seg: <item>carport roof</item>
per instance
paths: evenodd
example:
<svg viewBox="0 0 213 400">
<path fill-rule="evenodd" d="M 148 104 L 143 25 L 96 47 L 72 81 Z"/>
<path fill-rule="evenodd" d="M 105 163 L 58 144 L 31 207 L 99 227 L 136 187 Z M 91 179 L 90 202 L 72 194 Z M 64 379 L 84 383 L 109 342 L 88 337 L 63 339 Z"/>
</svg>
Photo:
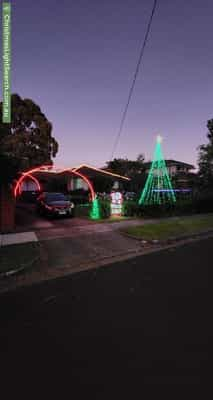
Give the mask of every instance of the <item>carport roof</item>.
<svg viewBox="0 0 213 400">
<path fill-rule="evenodd" d="M 58 168 L 54 166 L 50 167 L 47 167 L 43 166 L 40 170 L 36 171 L 35 172 L 36 175 L 50 174 L 54 174 L 55 176 L 71 174 L 73 170 L 73 176 L 75 171 L 83 174 L 84 175 L 89 178 L 92 178 L 99 175 L 105 176 L 113 179 L 130 181 L 130 178 L 112 172 L 104 169 L 97 168 L 87 164 L 80 164 L 80 165 L 76 167 Z"/>
<path fill-rule="evenodd" d="M 81 173 L 86 175 L 87 176 L 92 177 L 99 174 L 108 176 L 116 179 L 127 180 L 128 180 L 129 182 L 130 178 L 112 172 L 107 170 L 94 167 L 87 164 L 82 164 L 79 166 L 74 168 L 73 170 Z"/>
</svg>

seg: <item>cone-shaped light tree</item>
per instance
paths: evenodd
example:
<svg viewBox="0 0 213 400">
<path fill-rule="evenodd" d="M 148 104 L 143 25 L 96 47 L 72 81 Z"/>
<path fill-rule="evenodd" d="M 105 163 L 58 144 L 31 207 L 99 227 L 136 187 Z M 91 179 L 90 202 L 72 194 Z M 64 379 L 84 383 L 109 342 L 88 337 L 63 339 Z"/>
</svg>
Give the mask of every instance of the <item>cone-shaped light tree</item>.
<svg viewBox="0 0 213 400">
<path fill-rule="evenodd" d="M 152 162 L 151 167 L 143 190 L 141 196 L 139 200 L 140 205 L 162 204 L 169 203 L 174 203 L 176 200 L 175 194 L 173 189 L 161 148 L 162 137 L 157 135 L 157 141 L 154 154 L 154 158 Z"/>
<path fill-rule="evenodd" d="M 96 220 L 100 219 L 100 211 L 98 198 L 96 197 L 92 202 L 92 206 L 90 214 L 90 218 L 94 220 Z"/>
</svg>

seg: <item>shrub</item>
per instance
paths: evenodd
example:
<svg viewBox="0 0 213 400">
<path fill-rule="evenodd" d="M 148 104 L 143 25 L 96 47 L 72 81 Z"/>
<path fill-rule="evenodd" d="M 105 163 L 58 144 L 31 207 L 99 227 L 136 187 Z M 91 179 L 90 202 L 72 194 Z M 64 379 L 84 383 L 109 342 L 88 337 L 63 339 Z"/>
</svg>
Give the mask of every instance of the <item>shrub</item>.
<svg viewBox="0 0 213 400">
<path fill-rule="evenodd" d="M 89 216 L 91 206 L 89 205 L 91 204 L 79 204 L 75 206 L 74 211 L 74 215 L 77 217 L 85 217 Z"/>
<path fill-rule="evenodd" d="M 140 206 L 139 216 L 149 217 L 156 218 L 161 218 L 174 215 L 174 210 L 175 206 L 172 204 L 162 204 L 160 205 L 157 204 L 153 205 L 140 205 L 139 208 Z"/>
<path fill-rule="evenodd" d="M 111 214 L 111 207 L 110 202 L 109 200 L 105 200 L 99 199 L 99 203 L 100 213 L 101 218 L 109 218 Z"/>
<path fill-rule="evenodd" d="M 195 207 L 190 199 L 186 201 L 178 201 L 173 204 L 168 203 L 164 204 L 144 205 L 140 205 L 135 201 L 128 201 L 124 202 L 123 208 L 123 212 L 125 216 L 149 217 L 156 218 L 161 218 L 173 216 L 178 215 L 184 215 L 191 214 L 195 212 Z"/>
<path fill-rule="evenodd" d="M 193 202 L 194 204 L 195 209 L 197 213 L 213 212 L 213 195 L 212 193 L 202 195 L 200 194 L 195 198 Z"/>
<path fill-rule="evenodd" d="M 127 200 L 123 202 L 122 213 L 125 216 L 130 217 L 139 216 L 139 211 L 140 207 L 136 201 L 132 200 Z"/>
</svg>

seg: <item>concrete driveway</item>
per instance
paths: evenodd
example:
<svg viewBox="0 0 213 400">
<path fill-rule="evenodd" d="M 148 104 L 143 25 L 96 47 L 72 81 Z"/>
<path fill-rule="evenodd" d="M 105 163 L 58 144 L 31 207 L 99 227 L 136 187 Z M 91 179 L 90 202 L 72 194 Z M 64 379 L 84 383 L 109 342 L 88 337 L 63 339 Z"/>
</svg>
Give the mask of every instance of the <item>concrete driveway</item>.
<svg viewBox="0 0 213 400">
<path fill-rule="evenodd" d="M 22 204 L 17 208 L 16 217 L 17 225 L 16 232 L 33 232 L 40 243 L 41 255 L 41 261 L 39 269 L 33 270 L 29 273 L 16 278 L 16 284 L 30 283 L 59 276 L 84 269 L 100 262 L 108 262 L 122 256 L 136 255 L 141 249 L 141 243 L 120 234 L 119 229 L 123 226 L 141 224 L 142 220 L 129 220 L 111 223 L 107 222 L 101 223 L 95 222 L 85 218 L 70 218 L 48 219 L 42 218 L 36 214 L 34 204 Z"/>
<path fill-rule="evenodd" d="M 109 224 L 106 219 L 106 223 L 101 223 L 93 221 L 84 217 L 80 218 L 79 217 L 69 218 L 60 218 L 50 219 L 41 217 L 37 214 L 35 209 L 35 205 L 31 204 L 22 204 L 17 206 L 16 213 L 16 232 L 35 231 L 38 236 L 41 240 L 49 239 L 58 237 L 62 237 L 78 235 L 80 233 L 106 232 L 116 230 L 119 226 L 123 226 L 131 224 L 135 225 L 142 223 L 141 219 L 139 220 L 129 220 L 118 222 L 111 223 Z"/>
<path fill-rule="evenodd" d="M 41 218 L 37 216 L 31 205 L 27 210 L 20 209 L 18 214 L 20 221 L 19 229 L 26 230 L 32 230 L 40 242 L 41 256 L 41 262 L 39 268 L 30 272 L 31 273 L 16 278 L 16 284 L 27 284 L 57 277 L 83 270 L 92 268 L 97 265 L 110 263 L 117 260 L 129 258 L 148 251 L 140 241 L 124 236 L 118 231 L 123 227 L 129 225 L 145 224 L 156 221 L 152 220 L 148 220 L 136 219 L 110 223 L 109 222 L 99 223 L 84 218 L 60 219 L 50 220 Z"/>
</svg>

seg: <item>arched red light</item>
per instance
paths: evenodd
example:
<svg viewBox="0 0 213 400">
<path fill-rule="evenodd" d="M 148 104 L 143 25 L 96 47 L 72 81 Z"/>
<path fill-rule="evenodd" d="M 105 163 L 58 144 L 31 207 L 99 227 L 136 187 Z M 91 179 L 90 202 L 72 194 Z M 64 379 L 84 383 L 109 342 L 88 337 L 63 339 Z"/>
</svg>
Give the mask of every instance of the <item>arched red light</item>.
<svg viewBox="0 0 213 400">
<path fill-rule="evenodd" d="M 71 169 L 65 169 L 61 171 L 60 172 L 60 173 L 69 172 L 72 174 L 76 175 L 82 178 L 82 180 L 84 180 L 87 184 L 91 193 L 92 202 L 96 197 L 96 195 L 93 187 L 92 184 L 86 176 L 84 175 L 83 174 Z"/>
<path fill-rule="evenodd" d="M 90 181 L 82 174 L 76 171 L 73 171 L 71 172 L 77 175 L 83 179 L 87 184 L 89 188 L 91 193 L 92 201 L 96 198 L 96 195 L 93 187 Z"/>
<path fill-rule="evenodd" d="M 24 181 L 24 179 L 29 178 L 36 183 L 38 191 L 41 191 L 41 187 L 39 182 L 33 175 L 29 174 L 28 173 L 27 178 L 25 175 L 19 184 L 18 189 L 19 194 L 21 194 L 22 190 L 21 191 L 21 186 Z M 17 193 L 16 194 L 17 196 Z"/>
<path fill-rule="evenodd" d="M 23 172 L 21 176 L 18 180 L 15 186 L 14 191 L 14 195 L 16 198 L 19 191 L 20 193 L 20 186 L 22 182 L 25 178 L 29 176 L 32 179 L 37 181 L 37 186 L 40 187 L 40 185 L 38 181 L 35 177 L 32 177 L 32 173 L 41 171 L 45 168 L 50 168 L 53 166 L 51 165 L 43 165 L 39 167 L 36 167 L 26 172 Z"/>
<path fill-rule="evenodd" d="M 14 191 L 14 195 L 16 198 L 19 191 L 20 193 L 20 186 L 23 181 L 26 177 L 29 177 L 36 182 L 39 189 L 40 191 L 40 185 L 38 181 L 35 177 L 32 176 L 33 173 L 37 172 L 41 172 L 47 170 L 45 169 L 50 169 L 54 166 L 50 165 L 43 165 L 39 167 L 36 167 L 26 172 L 22 173 L 22 175 L 18 180 L 15 186 Z M 81 173 L 69 168 L 65 169 L 61 170 L 63 171 L 57 172 L 52 172 L 56 174 L 67 172 L 71 172 L 70 173 L 80 177 L 84 181 L 86 182 L 88 186 L 91 193 L 92 202 L 96 197 L 96 195 L 93 187 L 92 184 L 86 176 Z"/>
</svg>

